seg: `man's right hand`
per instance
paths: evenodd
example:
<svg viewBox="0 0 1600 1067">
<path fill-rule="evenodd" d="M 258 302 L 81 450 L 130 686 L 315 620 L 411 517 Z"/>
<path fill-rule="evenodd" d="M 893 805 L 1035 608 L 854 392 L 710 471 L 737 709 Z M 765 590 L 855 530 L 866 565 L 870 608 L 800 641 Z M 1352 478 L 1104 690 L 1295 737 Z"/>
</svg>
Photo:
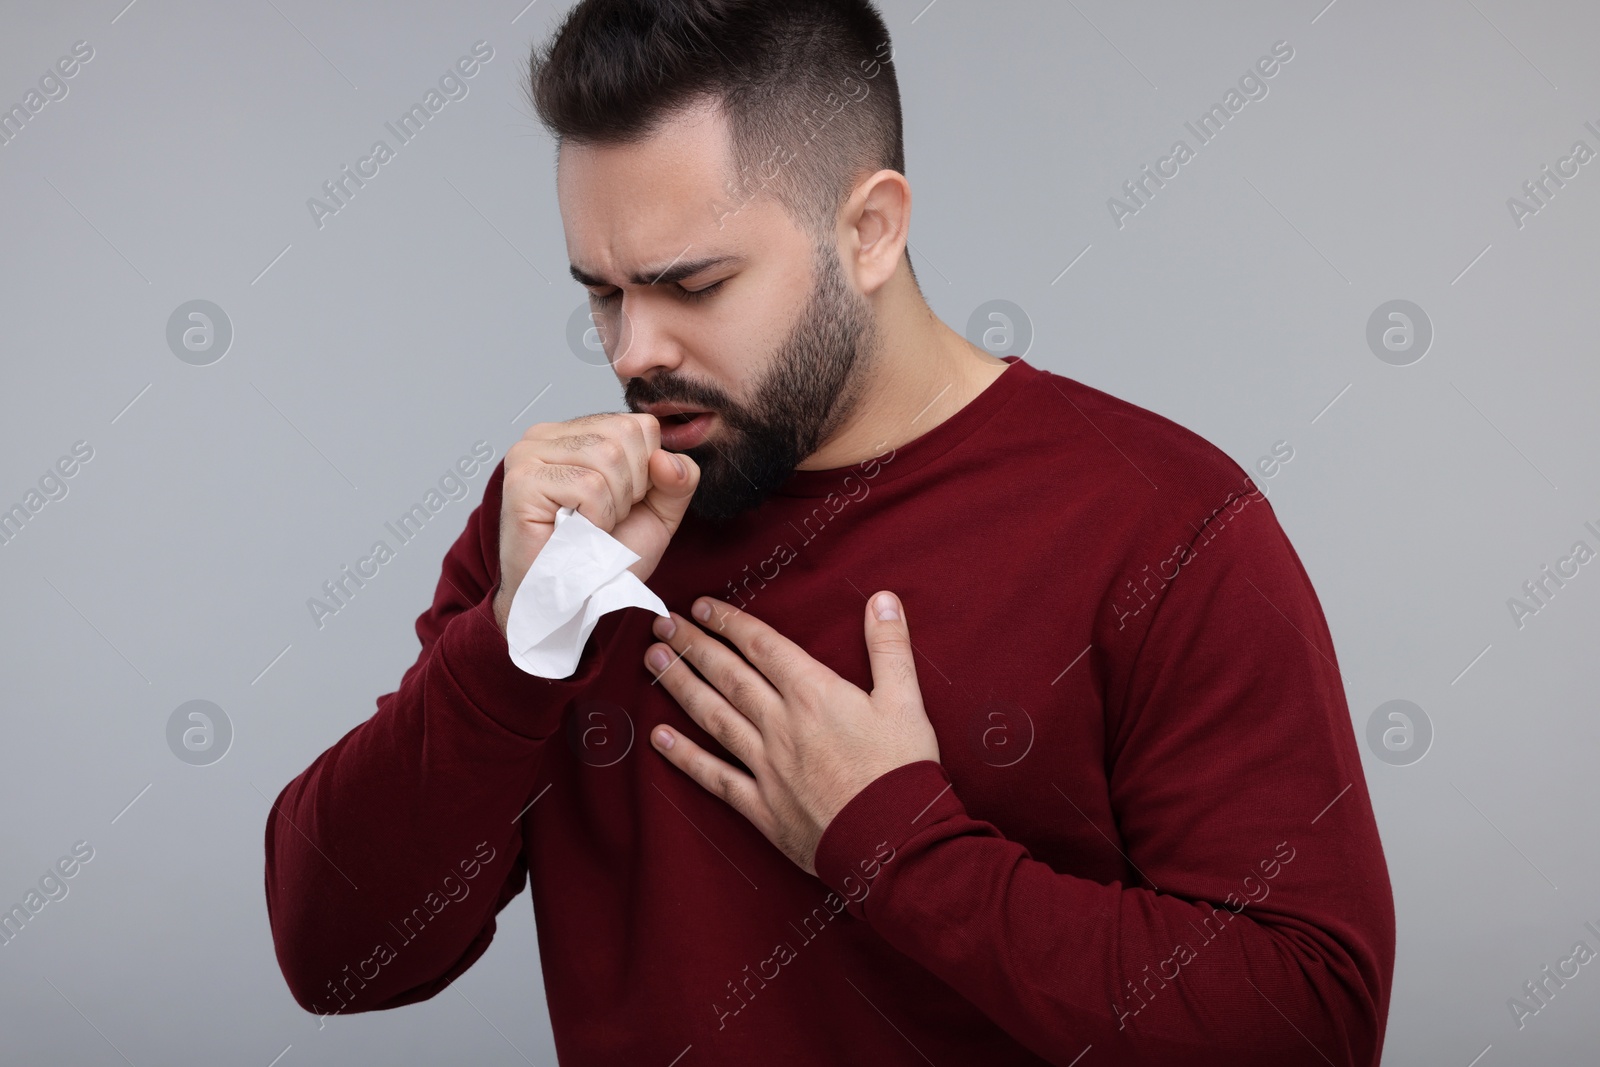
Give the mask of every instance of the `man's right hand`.
<svg viewBox="0 0 1600 1067">
<path fill-rule="evenodd" d="M 667 452 L 660 447 L 660 425 L 655 415 L 628 413 L 599 413 L 562 422 L 535 424 L 506 452 L 499 535 L 501 583 L 493 604 L 497 623 L 504 634 L 513 596 L 537 555 L 553 535 L 556 513 L 562 507 L 571 507 L 641 557 L 628 569 L 642 581 L 650 578 L 682 520 L 699 481 L 700 469 L 688 455 Z"/>
</svg>

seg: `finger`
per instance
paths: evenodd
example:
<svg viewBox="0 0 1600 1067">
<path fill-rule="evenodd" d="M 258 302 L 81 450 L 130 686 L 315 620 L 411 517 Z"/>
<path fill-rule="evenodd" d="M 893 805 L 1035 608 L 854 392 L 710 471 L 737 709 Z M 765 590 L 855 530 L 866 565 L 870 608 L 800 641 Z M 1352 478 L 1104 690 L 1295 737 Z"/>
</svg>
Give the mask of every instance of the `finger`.
<svg viewBox="0 0 1600 1067">
<path fill-rule="evenodd" d="M 525 439 L 548 441 L 571 432 L 576 428 L 584 430 L 605 430 L 624 440 L 632 440 L 633 430 L 629 426 L 638 428 L 637 446 L 632 453 L 641 467 L 648 455 L 660 447 L 659 420 L 649 414 L 626 412 L 600 412 L 577 416 L 564 422 L 536 424 L 524 434 Z"/>
<path fill-rule="evenodd" d="M 700 480 L 701 471 L 696 462 L 688 455 L 657 449 L 649 458 L 648 474 L 649 486 L 642 503 L 656 514 L 667 529 L 669 538 L 674 535 L 681 523 Z"/>
<path fill-rule="evenodd" d="M 884 696 L 892 700 L 914 695 L 920 701 L 920 688 L 917 681 L 913 651 L 903 604 L 889 591 L 881 591 L 866 601 L 865 635 L 873 684 L 872 697 Z"/>
<path fill-rule="evenodd" d="M 796 679 L 816 662 L 805 650 L 772 627 L 728 603 L 709 597 L 701 597 L 693 604 L 692 613 L 712 631 L 730 640 L 756 670 L 784 698 L 794 697 Z"/>
<path fill-rule="evenodd" d="M 645 494 L 648 488 L 647 461 L 656 447 L 651 444 L 650 430 L 638 416 L 613 413 L 599 413 L 562 423 L 541 425 L 548 435 L 539 438 L 539 454 L 552 469 L 543 474 L 553 500 L 563 492 L 569 497 L 576 495 L 580 502 L 571 505 L 602 530 L 611 530 Z M 596 472 L 599 478 L 582 473 L 586 469 Z M 655 430 L 659 441 L 659 426 Z"/>
<path fill-rule="evenodd" d="M 714 694 L 749 722 L 759 738 L 762 725 L 782 702 L 782 696 L 759 672 L 736 653 L 680 615 L 671 612 L 666 619 L 658 618 L 653 624 L 653 632 L 714 688 Z M 743 752 L 729 748 L 735 755 L 749 764 Z"/>
<path fill-rule="evenodd" d="M 660 421 L 656 416 L 645 413 L 628 412 L 619 414 L 623 417 L 636 421 L 643 432 L 645 453 L 647 455 L 659 450 L 661 446 Z"/>
<path fill-rule="evenodd" d="M 754 778 L 737 770 L 724 761 L 709 753 L 688 737 L 664 725 L 659 725 L 651 732 L 651 744 L 675 766 L 683 771 L 709 792 L 718 796 L 766 834 L 770 822 Z"/>
<path fill-rule="evenodd" d="M 762 749 L 762 739 L 756 727 L 746 716 L 691 670 L 689 665 L 666 644 L 652 644 L 645 652 L 645 665 L 657 675 L 657 680 L 700 727 L 747 767 L 756 765 Z M 664 660 L 665 666 L 660 666 L 658 660 Z M 699 640 L 710 641 L 702 635 Z"/>
<path fill-rule="evenodd" d="M 613 477 L 587 463 L 575 462 L 543 462 L 534 474 L 539 491 L 560 507 L 571 507 L 602 531 L 611 531 L 626 513 L 619 502 L 623 496 Z"/>
<path fill-rule="evenodd" d="M 656 452 L 660 450 L 660 423 L 656 417 L 646 413 L 612 413 L 610 418 L 618 421 L 617 437 L 627 448 L 627 465 L 632 482 L 631 503 L 637 503 L 644 499 L 650 487 L 650 465 Z"/>
</svg>

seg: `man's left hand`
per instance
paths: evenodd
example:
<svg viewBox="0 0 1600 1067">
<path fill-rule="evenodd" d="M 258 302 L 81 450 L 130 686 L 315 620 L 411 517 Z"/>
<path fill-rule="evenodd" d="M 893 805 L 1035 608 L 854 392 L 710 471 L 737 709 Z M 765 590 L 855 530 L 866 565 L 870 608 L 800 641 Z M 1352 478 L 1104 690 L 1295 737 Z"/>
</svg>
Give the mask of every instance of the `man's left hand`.
<svg viewBox="0 0 1600 1067">
<path fill-rule="evenodd" d="M 867 599 L 864 626 L 874 689 L 869 693 L 851 684 L 768 625 L 722 601 L 702 596 L 692 608 L 697 618 L 738 647 L 738 654 L 680 615 L 656 619 L 653 632 L 667 644 L 652 644 L 645 654 L 646 667 L 696 722 L 751 771 L 748 775 L 664 724 L 652 729 L 652 744 L 674 765 L 740 812 L 797 865 L 813 876 L 816 847 L 832 818 L 864 787 L 885 772 L 919 760 L 939 760 L 938 740 L 923 707 L 903 605 L 891 593 L 881 592 Z M 880 600 L 891 609 L 889 618 L 879 618 Z"/>
</svg>

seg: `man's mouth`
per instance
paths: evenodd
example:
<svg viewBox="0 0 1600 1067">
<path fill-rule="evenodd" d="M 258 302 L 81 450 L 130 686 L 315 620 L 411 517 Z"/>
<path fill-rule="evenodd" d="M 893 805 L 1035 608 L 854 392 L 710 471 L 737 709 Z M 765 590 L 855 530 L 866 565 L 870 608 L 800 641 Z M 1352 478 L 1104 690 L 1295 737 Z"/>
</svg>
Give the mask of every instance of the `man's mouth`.
<svg viewBox="0 0 1600 1067">
<path fill-rule="evenodd" d="M 717 417 L 716 413 L 708 411 L 682 413 L 664 413 L 657 416 L 660 423 L 661 446 L 669 451 L 686 451 L 703 443 Z"/>
<path fill-rule="evenodd" d="M 684 408 L 681 412 L 663 411 L 654 414 L 663 424 L 686 424 L 701 416 L 713 415 L 716 413 L 709 409 L 694 409 Z"/>
</svg>

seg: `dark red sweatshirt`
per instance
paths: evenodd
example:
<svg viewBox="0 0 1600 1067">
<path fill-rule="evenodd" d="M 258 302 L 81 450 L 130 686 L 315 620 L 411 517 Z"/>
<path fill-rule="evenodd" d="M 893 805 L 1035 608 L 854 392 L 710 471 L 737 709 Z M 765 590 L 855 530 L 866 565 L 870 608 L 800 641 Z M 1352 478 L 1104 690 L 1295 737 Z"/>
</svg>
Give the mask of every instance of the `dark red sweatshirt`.
<svg viewBox="0 0 1600 1067">
<path fill-rule="evenodd" d="M 1370 1065 L 1378 1063 L 1390 993 L 1395 933 L 1391 889 L 1329 631 L 1307 575 L 1260 490 L 1217 448 L 1165 418 L 1013 357 L 980 397 L 922 436 L 855 467 L 796 472 L 768 502 L 723 526 L 687 518 L 648 584 L 680 615 L 702 594 L 739 604 L 863 690 L 872 686 L 861 618 L 864 598 L 886 588 L 904 600 L 920 686 L 941 756 L 888 771 L 861 791 L 826 829 L 810 877 L 734 810 L 667 762 L 646 739 L 662 721 L 727 757 L 642 665 L 654 614 L 633 606 L 602 617 L 572 678 L 544 680 L 517 669 L 492 618 L 503 463 L 444 561 L 433 604 L 415 623 L 422 650 L 393 693 L 282 790 L 267 820 L 265 890 L 278 959 L 297 1003 L 321 1014 L 390 1008 L 434 997 L 487 950 L 499 911 L 531 881 L 546 995 L 561 1063 L 599 1065 L 796 1064 Z"/>
</svg>

